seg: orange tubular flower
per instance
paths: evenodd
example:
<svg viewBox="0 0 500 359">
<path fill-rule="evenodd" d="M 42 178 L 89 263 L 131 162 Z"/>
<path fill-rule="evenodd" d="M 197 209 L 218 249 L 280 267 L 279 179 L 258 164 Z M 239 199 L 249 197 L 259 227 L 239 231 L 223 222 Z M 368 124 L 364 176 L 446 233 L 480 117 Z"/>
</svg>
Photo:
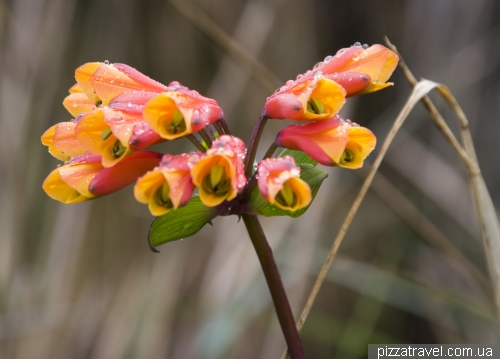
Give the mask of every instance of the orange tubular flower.
<svg viewBox="0 0 500 359">
<path fill-rule="evenodd" d="M 164 155 L 159 166 L 148 172 L 138 180 L 134 188 L 134 194 L 136 199 L 142 203 L 147 204 L 152 215 L 156 216 L 160 216 L 187 204 L 189 201 L 195 188 L 192 182 L 190 170 L 192 166 L 201 158 L 201 153 L 195 153 L 191 154 L 182 154 L 177 156 L 169 155 Z"/>
<path fill-rule="evenodd" d="M 177 82 L 169 84 L 170 91 L 159 94 L 148 102 L 145 107 L 143 113 L 144 119 L 163 139 L 172 140 L 196 132 L 213 123 L 223 116 L 222 111 L 216 101 L 202 96 L 197 91 L 191 91 Z"/>
<path fill-rule="evenodd" d="M 94 198 L 112 193 L 125 187 L 137 180 L 136 179 L 159 164 L 161 154 L 150 151 L 144 151 L 135 153 L 112 168 L 103 168 L 101 161 L 101 156 L 92 154 L 86 154 L 75 157 L 67 164 L 57 168 L 49 174 L 42 186 L 47 195 L 56 200 L 66 204 L 71 204 L 86 201 Z"/>
<path fill-rule="evenodd" d="M 276 145 L 290 149 L 303 151 L 316 161 L 327 166 L 334 166 L 340 162 L 349 139 L 348 133 L 350 125 L 338 114 L 331 118 L 323 121 L 315 122 L 303 125 L 292 125 L 285 128 L 278 134 L 275 143 Z"/>
<path fill-rule="evenodd" d="M 111 167 L 122 160 L 133 152 L 143 149 L 152 144 L 160 140 L 159 135 L 154 132 L 143 120 L 141 115 L 115 110 L 108 107 L 99 107 L 83 115 L 77 119 L 76 134 L 77 138 L 84 148 L 91 152 L 102 156 L 102 162 L 104 167 Z"/>
<path fill-rule="evenodd" d="M 80 142 L 77 140 L 75 132 L 76 122 L 62 122 L 51 127 L 42 135 L 41 140 L 42 144 L 48 147 L 48 152 L 61 161 L 69 161 L 71 157 L 80 155 L 86 152 L 85 148 L 81 146 Z"/>
<path fill-rule="evenodd" d="M 265 112 L 270 118 L 277 119 L 287 119 L 303 121 L 311 121 L 324 120 L 331 117 L 339 111 L 345 102 L 346 92 L 343 87 L 338 84 L 334 81 L 325 77 L 321 71 L 313 72 L 311 71 L 294 81 L 289 80 L 286 85 L 277 90 L 266 102 L 265 107 Z"/>
<path fill-rule="evenodd" d="M 78 84 L 74 84 L 69 90 L 70 95 L 69 95 L 64 99 L 63 104 L 70 114 L 75 117 L 82 113 L 90 111 L 95 107 L 95 103 L 89 99 Z"/>
<path fill-rule="evenodd" d="M 199 160 L 191 169 L 191 175 L 194 184 L 199 187 L 199 191 L 200 199 L 205 206 L 214 207 L 220 204 L 225 200 L 229 201 L 235 198 L 238 193 L 245 186 L 246 180 L 243 162 L 245 147 L 243 141 L 235 137 L 227 135 L 223 135 L 213 142 L 212 148 L 208 150 L 206 156 Z"/>
<path fill-rule="evenodd" d="M 362 168 L 364 159 L 374 150 L 376 143 L 376 136 L 368 129 L 363 127 L 351 125 L 348 131 L 348 136 L 349 140 L 346 145 L 344 152 L 337 164 L 340 167 L 353 169 Z"/>
<path fill-rule="evenodd" d="M 304 181 L 300 179 L 300 167 L 296 165 L 293 157 L 289 156 L 278 158 L 269 158 L 262 161 L 258 164 L 258 184 L 259 190 L 262 196 L 266 201 L 283 209 L 294 212 L 308 206 L 312 199 L 311 190 L 308 184 Z"/>
<path fill-rule="evenodd" d="M 132 92 L 140 92 L 145 91 L 159 93 L 167 90 L 166 86 L 159 83 L 144 75 L 130 66 L 123 64 L 114 64 L 96 62 L 92 63 L 87 63 L 79 67 L 75 72 L 75 77 L 82 90 L 95 105 L 109 105 L 110 101 L 116 97 L 125 93 Z"/>
<path fill-rule="evenodd" d="M 319 63 L 314 67 L 314 71 L 322 71 L 329 78 L 337 82 L 344 87 L 347 93 L 347 97 L 358 94 L 362 94 L 377 91 L 389 86 L 393 86 L 393 83 L 386 83 L 395 69 L 400 58 L 394 52 L 383 46 L 378 44 L 368 47 L 357 43 L 352 47 L 339 50 L 335 56 L 327 56 L 324 61 Z"/>
</svg>

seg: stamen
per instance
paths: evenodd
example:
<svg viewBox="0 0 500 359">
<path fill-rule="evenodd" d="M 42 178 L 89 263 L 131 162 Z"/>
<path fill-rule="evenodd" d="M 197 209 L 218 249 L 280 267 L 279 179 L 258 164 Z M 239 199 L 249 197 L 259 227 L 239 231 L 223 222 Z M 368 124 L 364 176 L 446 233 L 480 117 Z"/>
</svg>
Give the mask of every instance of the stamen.
<svg viewBox="0 0 500 359">
<path fill-rule="evenodd" d="M 181 112 L 178 109 L 173 112 L 172 119 L 171 123 L 166 127 L 167 131 L 171 134 L 176 134 L 185 132 L 187 128 L 186 125 L 185 120 Z"/>
<path fill-rule="evenodd" d="M 203 182 L 203 187 L 205 191 L 209 194 L 214 194 L 221 197 L 226 195 L 230 191 L 231 187 L 231 179 L 226 177 L 225 167 L 219 165 L 215 165 L 211 170 L 210 174 L 206 176 Z"/>
<path fill-rule="evenodd" d="M 313 98 L 311 97 L 308 102 L 307 105 L 307 111 L 316 114 L 321 114 L 325 113 L 325 107 L 323 101 L 319 100 L 321 99 Z"/>
<path fill-rule="evenodd" d="M 102 131 L 101 136 L 102 141 L 104 141 L 112 135 L 112 132 L 110 128 L 109 127 L 107 128 L 106 129 Z"/>
<path fill-rule="evenodd" d="M 355 159 L 355 155 L 351 150 L 347 149 L 345 149 L 340 159 L 339 164 L 343 164 L 347 162 L 351 162 Z"/>
<path fill-rule="evenodd" d="M 173 208 L 173 203 L 172 203 L 170 198 L 169 197 L 170 188 L 167 182 L 165 182 L 161 187 L 157 189 L 156 193 L 154 198 L 156 203 L 160 206 L 169 209 Z"/>
<path fill-rule="evenodd" d="M 122 156 L 125 152 L 126 151 L 126 147 L 117 139 L 114 144 L 112 150 L 111 148 L 110 153 L 113 157 L 118 158 Z"/>
<path fill-rule="evenodd" d="M 219 165 L 215 165 L 212 169 L 210 173 L 210 182 L 212 187 L 215 188 L 221 181 L 225 173 L 224 167 Z"/>
<path fill-rule="evenodd" d="M 284 182 L 282 190 L 279 191 L 275 198 L 276 202 L 280 204 L 285 207 L 292 207 L 296 205 L 297 201 L 297 197 L 292 188 L 288 183 L 289 182 Z"/>
</svg>

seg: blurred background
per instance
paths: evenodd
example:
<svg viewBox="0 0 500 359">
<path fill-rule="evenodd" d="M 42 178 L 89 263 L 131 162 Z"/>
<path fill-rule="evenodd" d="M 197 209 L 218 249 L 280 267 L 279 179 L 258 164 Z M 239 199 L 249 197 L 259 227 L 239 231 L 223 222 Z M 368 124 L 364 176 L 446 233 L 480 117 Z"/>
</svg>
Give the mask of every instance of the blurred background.
<svg viewBox="0 0 500 359">
<path fill-rule="evenodd" d="M 151 214 L 133 198 L 132 188 L 91 202 L 66 206 L 49 199 L 41 189 L 42 181 L 58 163 L 40 143 L 40 135 L 51 125 L 71 118 L 61 104 L 74 80 L 74 69 L 87 61 L 124 62 L 166 85 L 174 79 L 220 102 L 233 133 L 247 142 L 267 96 L 283 82 L 311 68 L 317 61 L 355 43 L 383 43 L 384 34 L 397 46 L 416 77 L 448 84 L 469 118 L 481 168 L 495 204 L 500 202 L 500 149 L 497 137 L 500 133 L 500 2 L 489 0 L 377 0 L 330 1 L 268 0 L 107 0 L 0 0 L 0 357 L 9 359 L 78 358 L 279 358 L 285 346 L 262 273 L 244 226 L 234 217 L 219 218 L 192 237 L 158 247 L 160 254 L 150 253 L 146 240 Z M 498 325 L 482 243 L 466 171 L 419 104 L 396 138 L 336 257 L 301 334 L 307 358 L 366 358 L 367 343 L 498 343 Z M 353 172 L 332 167 L 311 209 L 299 219 L 263 218 L 295 315 L 300 313 L 318 272 L 375 155 L 370 156 L 364 170 Z M 398 69 L 391 79 L 396 85 L 381 92 L 349 99 L 341 114 L 373 130 L 381 143 L 411 90 Z M 201 27 L 207 17 L 274 75 L 261 77 Z M 267 126 L 260 155 L 286 122 L 274 121 Z M 179 153 L 192 150 L 188 141 L 180 140 L 160 146 L 162 152 Z M 436 95 L 432 97 L 457 134 L 456 120 Z M 188 5 L 195 17 L 178 11 Z"/>
</svg>

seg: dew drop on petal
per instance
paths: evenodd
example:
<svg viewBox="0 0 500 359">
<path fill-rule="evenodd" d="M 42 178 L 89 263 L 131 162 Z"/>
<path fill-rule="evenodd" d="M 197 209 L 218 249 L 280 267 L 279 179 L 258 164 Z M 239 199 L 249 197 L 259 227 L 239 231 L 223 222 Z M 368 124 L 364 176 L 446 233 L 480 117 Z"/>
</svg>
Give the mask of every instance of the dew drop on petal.
<svg viewBox="0 0 500 359">
<path fill-rule="evenodd" d="M 316 71 L 314 74 L 314 79 L 316 80 L 320 79 L 324 75 L 322 71 Z"/>
<path fill-rule="evenodd" d="M 353 46 L 356 47 L 362 47 L 362 44 L 359 42 L 355 42 Z"/>
<path fill-rule="evenodd" d="M 319 62 L 315 64 L 313 68 L 313 70 L 323 65 L 325 63 L 321 62 Z"/>
<path fill-rule="evenodd" d="M 297 75 L 296 79 L 298 80 L 299 79 L 305 75 L 301 74 L 298 74 L 300 75 Z"/>
<path fill-rule="evenodd" d="M 331 61 L 333 57 L 330 55 L 326 56 L 324 59 L 324 63 L 327 63 Z"/>
<path fill-rule="evenodd" d="M 369 45 L 365 43 L 365 45 L 364 43 L 362 47 L 365 49 L 366 49 L 370 46 Z"/>
<path fill-rule="evenodd" d="M 104 64 L 109 65 L 110 63 L 107 59 L 106 61 L 105 59 Z"/>
</svg>

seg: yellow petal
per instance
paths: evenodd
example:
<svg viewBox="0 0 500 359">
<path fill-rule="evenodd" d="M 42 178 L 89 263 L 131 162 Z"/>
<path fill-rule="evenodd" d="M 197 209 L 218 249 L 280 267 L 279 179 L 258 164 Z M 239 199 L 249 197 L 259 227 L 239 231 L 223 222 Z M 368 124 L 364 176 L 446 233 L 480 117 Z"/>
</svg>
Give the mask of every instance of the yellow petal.
<svg viewBox="0 0 500 359">
<path fill-rule="evenodd" d="M 97 103 L 99 100 L 90 81 L 90 78 L 97 69 L 101 64 L 100 62 L 93 62 L 91 63 L 87 63 L 83 65 L 76 69 L 75 74 L 75 78 L 82 91 L 87 95 L 88 99 L 92 102 Z"/>
<path fill-rule="evenodd" d="M 86 201 L 94 198 L 93 194 L 87 195 L 82 194 L 77 190 L 61 179 L 60 169 L 64 167 L 60 167 L 53 170 L 45 180 L 42 187 L 49 197 L 66 204 L 71 204 Z"/>
<path fill-rule="evenodd" d="M 92 110 L 95 106 L 94 102 L 90 101 L 87 96 L 87 95 L 82 92 L 76 92 L 72 93 L 65 98 L 63 102 L 63 106 L 67 109 L 70 114 L 75 117 L 82 113 Z"/>
<path fill-rule="evenodd" d="M 345 98 L 346 94 L 345 89 L 334 81 L 323 77 L 317 80 L 317 84 L 305 103 L 305 108 L 307 108 L 307 102 L 311 98 L 319 100 L 323 103 L 324 109 L 324 114 L 317 114 L 307 111 L 305 112 L 304 117 L 307 120 L 319 120 L 331 118 L 333 116 L 340 110 L 345 102 Z M 301 102 L 305 100 L 301 98 Z"/>
<path fill-rule="evenodd" d="M 387 87 L 393 86 L 393 83 L 371 82 L 366 88 L 365 88 L 361 91 L 357 93 L 360 94 L 364 94 L 373 92 L 378 91 Z"/>
<path fill-rule="evenodd" d="M 311 190 L 308 184 L 304 181 L 297 177 L 292 177 L 283 183 L 283 187 L 287 185 L 288 189 L 292 192 L 295 197 L 295 203 L 291 206 L 286 206 L 276 201 L 276 198 L 270 198 L 270 203 L 271 203 L 285 210 L 293 212 L 306 207 L 311 203 L 312 197 Z"/>
<path fill-rule="evenodd" d="M 193 111 L 193 107 L 179 107 L 176 102 L 177 99 L 180 102 L 184 100 L 183 96 L 175 93 L 162 93 L 150 100 L 146 105 L 143 112 L 143 118 L 153 129 L 156 132 L 164 139 L 171 140 L 182 137 L 188 134 L 192 133 L 192 127 L 191 120 Z M 167 130 L 167 126 L 171 124 L 176 111 L 180 111 L 184 119 L 186 127 L 185 131 L 181 133 L 173 134 Z"/>
<path fill-rule="evenodd" d="M 58 126 L 57 124 L 53 126 L 52 126 L 47 130 L 44 133 L 41 137 L 41 140 L 42 144 L 48 147 L 48 152 L 53 156 L 58 159 L 62 161 L 68 161 L 70 158 L 70 156 L 66 154 L 57 148 L 53 143 L 53 139 Z"/>
<path fill-rule="evenodd" d="M 199 193 L 200 199 L 205 206 L 212 207 L 219 205 L 225 200 L 231 200 L 237 196 L 237 189 L 234 188 L 233 184 L 235 180 L 236 170 L 228 157 L 220 154 L 213 154 L 203 158 L 194 165 L 191 170 L 192 181 L 199 189 Z M 203 185 L 207 176 L 210 176 L 213 166 L 219 166 L 224 169 L 225 177 L 230 179 L 232 184 L 228 193 L 223 196 L 220 196 L 214 193 L 207 192 Z"/>
<path fill-rule="evenodd" d="M 349 142 L 353 142 L 361 146 L 361 155 L 363 160 L 372 152 L 375 147 L 376 143 L 376 138 L 372 131 L 364 127 L 359 126 L 355 126 L 349 128 L 348 132 Z"/>
<path fill-rule="evenodd" d="M 77 93 L 83 93 L 83 91 L 81 87 L 77 82 L 76 84 L 75 84 L 68 90 L 70 94 Z"/>
</svg>

